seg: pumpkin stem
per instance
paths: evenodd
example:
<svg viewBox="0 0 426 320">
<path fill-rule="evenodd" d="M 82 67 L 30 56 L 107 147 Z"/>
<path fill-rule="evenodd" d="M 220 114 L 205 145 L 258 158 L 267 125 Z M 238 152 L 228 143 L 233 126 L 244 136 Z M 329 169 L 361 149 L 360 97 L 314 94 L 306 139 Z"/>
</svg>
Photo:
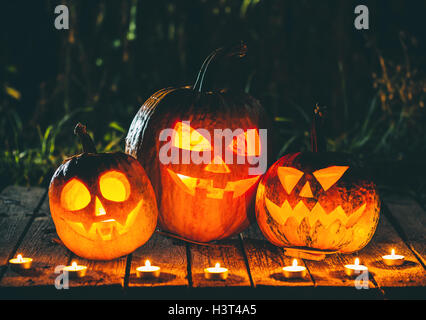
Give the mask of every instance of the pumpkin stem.
<svg viewBox="0 0 426 320">
<path fill-rule="evenodd" d="M 326 141 L 324 133 L 324 126 L 326 111 L 326 107 L 321 107 L 316 103 L 314 110 L 314 114 L 312 123 L 311 128 L 311 146 L 312 152 L 322 152 L 326 151 Z"/>
<path fill-rule="evenodd" d="M 86 126 L 78 122 L 74 130 L 74 134 L 78 136 L 80 139 L 83 148 L 83 152 L 86 153 L 97 153 L 95 145 L 89 134 L 88 134 L 86 130 Z"/>
<path fill-rule="evenodd" d="M 242 40 L 238 45 L 228 48 L 219 48 L 213 51 L 204 61 L 201 67 L 194 85 L 193 86 L 193 90 L 196 91 L 201 92 L 206 72 L 209 66 L 212 61 L 222 57 L 230 57 L 237 56 L 241 58 L 245 56 L 247 51 L 247 46 Z"/>
</svg>

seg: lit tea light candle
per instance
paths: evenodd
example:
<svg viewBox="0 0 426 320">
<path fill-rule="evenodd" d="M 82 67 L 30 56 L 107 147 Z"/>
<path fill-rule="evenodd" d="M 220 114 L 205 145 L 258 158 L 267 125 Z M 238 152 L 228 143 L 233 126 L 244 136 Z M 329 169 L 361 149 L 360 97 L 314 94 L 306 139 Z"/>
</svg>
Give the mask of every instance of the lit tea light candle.
<svg viewBox="0 0 426 320">
<path fill-rule="evenodd" d="M 399 266 L 403 264 L 405 259 L 406 258 L 402 255 L 396 255 L 395 253 L 395 249 L 392 249 L 390 255 L 386 255 L 382 256 L 383 261 L 386 265 L 391 266 Z"/>
<path fill-rule="evenodd" d="M 13 268 L 17 270 L 24 270 L 29 269 L 31 268 L 33 259 L 31 258 L 24 257 L 20 254 L 18 254 L 16 258 L 12 259 L 9 260 L 9 262 L 12 267 Z"/>
<path fill-rule="evenodd" d="M 220 263 L 216 263 L 214 267 L 205 268 L 204 271 L 204 273 L 205 279 L 210 280 L 226 280 L 228 276 L 228 269 L 220 266 Z"/>
<path fill-rule="evenodd" d="M 67 266 L 63 268 L 63 272 L 64 271 L 68 272 L 69 277 L 72 278 L 81 278 L 85 276 L 87 271 L 87 266 L 79 265 L 78 266 L 77 262 L 72 262 L 71 266 Z"/>
<path fill-rule="evenodd" d="M 307 270 L 306 269 L 304 266 L 298 266 L 298 263 L 296 259 L 294 259 L 292 263 L 292 266 L 287 266 L 282 268 L 283 274 L 285 278 L 289 279 L 300 278 L 304 278 L 306 275 Z"/>
<path fill-rule="evenodd" d="M 347 276 L 352 276 L 360 274 L 366 271 L 368 271 L 368 269 L 366 266 L 358 264 L 360 263 L 359 258 L 356 258 L 354 264 L 350 265 L 345 265 L 345 272 Z"/>
<path fill-rule="evenodd" d="M 151 264 L 149 260 L 146 260 L 145 262 L 145 266 L 141 266 L 136 268 L 136 274 L 138 278 L 157 278 L 160 276 L 161 268 L 157 266 L 151 266 Z"/>
</svg>

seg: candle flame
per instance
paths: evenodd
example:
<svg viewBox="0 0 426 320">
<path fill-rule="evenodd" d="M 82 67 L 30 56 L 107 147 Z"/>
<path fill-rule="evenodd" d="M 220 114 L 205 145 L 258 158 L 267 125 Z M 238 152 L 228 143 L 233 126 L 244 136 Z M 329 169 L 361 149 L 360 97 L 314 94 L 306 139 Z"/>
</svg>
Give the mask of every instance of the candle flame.
<svg viewBox="0 0 426 320">
<path fill-rule="evenodd" d="M 294 266 L 294 267 L 298 265 L 297 260 L 298 259 L 293 259 L 292 266 Z"/>
<path fill-rule="evenodd" d="M 391 255 L 394 256 L 395 254 L 395 249 L 392 249 L 391 251 Z"/>
<path fill-rule="evenodd" d="M 215 266 L 215 268 L 220 268 L 220 263 L 216 263 Z"/>
<path fill-rule="evenodd" d="M 77 267 L 77 263 L 76 262 L 72 262 L 72 268 L 76 269 Z"/>
<path fill-rule="evenodd" d="M 151 264 L 149 260 L 146 260 L 145 262 L 145 266 L 149 267 L 150 265 L 151 267 Z"/>
<path fill-rule="evenodd" d="M 21 254 L 18 254 L 17 257 L 18 262 L 23 262 L 23 258 Z"/>
<path fill-rule="evenodd" d="M 359 265 L 360 261 L 359 258 L 356 258 L 355 261 L 355 265 Z"/>
</svg>

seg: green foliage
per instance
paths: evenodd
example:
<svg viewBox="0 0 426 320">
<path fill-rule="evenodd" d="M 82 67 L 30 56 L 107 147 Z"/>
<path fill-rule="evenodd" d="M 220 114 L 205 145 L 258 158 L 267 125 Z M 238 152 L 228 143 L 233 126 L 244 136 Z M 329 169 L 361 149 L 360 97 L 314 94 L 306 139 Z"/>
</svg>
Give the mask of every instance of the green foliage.
<svg viewBox="0 0 426 320">
<path fill-rule="evenodd" d="M 78 140 L 72 133 L 76 122 L 85 123 L 100 152 L 123 150 L 126 132 L 138 108 L 151 94 L 164 87 L 191 84 L 205 56 L 215 48 L 244 40 L 248 43 L 248 56 L 233 69 L 219 68 L 215 80 L 223 86 L 244 90 L 260 100 L 275 121 L 279 155 L 310 148 L 309 134 L 312 108 L 317 103 L 327 106 L 329 111 L 328 149 L 354 153 L 367 159 L 409 160 L 426 156 L 424 49 L 415 33 L 420 29 L 425 2 L 392 0 L 382 3 L 366 0 L 371 12 L 382 12 L 375 19 L 375 26 L 381 26 L 364 33 L 353 31 L 353 1 L 276 1 L 242 0 L 200 1 L 134 0 L 112 1 L 101 0 L 92 2 L 67 1 L 70 11 L 70 31 L 57 31 L 51 25 L 54 2 L 28 2 L 23 12 L 19 3 L 9 2 L 1 5 L 6 27 L 0 30 L 3 41 L 0 59 L 0 189 L 10 183 L 33 185 L 46 183 L 54 169 L 66 158 L 81 151 Z M 388 24 L 401 18 L 402 12 L 410 12 L 402 23 Z M 399 33 L 405 24 L 411 33 Z M 419 190 L 425 190 L 424 185 L 416 184 Z"/>
</svg>

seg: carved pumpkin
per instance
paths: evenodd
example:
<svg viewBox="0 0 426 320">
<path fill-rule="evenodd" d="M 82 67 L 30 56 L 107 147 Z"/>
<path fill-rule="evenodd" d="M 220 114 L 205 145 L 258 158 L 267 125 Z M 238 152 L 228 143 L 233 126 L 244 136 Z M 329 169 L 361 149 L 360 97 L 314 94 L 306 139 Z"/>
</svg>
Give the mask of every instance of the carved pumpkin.
<svg viewBox="0 0 426 320">
<path fill-rule="evenodd" d="M 96 153 L 93 143 L 82 125 L 78 124 L 75 130 L 82 140 L 84 153 L 74 156 L 67 160 L 57 169 L 52 178 L 49 189 L 49 202 L 53 220 L 58 234 L 63 243 L 74 253 L 87 259 L 106 260 L 113 259 L 128 254 L 146 242 L 154 232 L 157 220 L 157 209 L 155 195 L 149 180 L 140 164 L 132 157 L 121 152 L 113 153 Z"/>
<path fill-rule="evenodd" d="M 259 128 L 265 128 L 265 113 L 260 103 L 249 95 L 241 92 L 223 89 L 211 91 L 203 91 L 203 82 L 208 67 L 211 62 L 225 56 L 245 56 L 245 45 L 229 50 L 217 49 L 205 60 L 194 87 L 186 87 L 162 89 L 149 98 L 139 110 L 130 127 L 126 140 L 126 152 L 137 158 L 146 169 L 156 192 L 160 211 L 159 224 L 162 229 L 191 241 L 206 242 L 225 238 L 239 232 L 249 225 L 249 208 L 251 203 L 253 213 L 254 196 L 259 177 L 266 169 L 266 164 L 263 172 L 250 173 L 251 164 L 250 159 L 258 158 L 267 152 L 266 142 L 262 143 L 259 134 Z M 215 148 L 214 129 L 224 130 L 229 129 L 237 134 L 231 139 L 222 143 L 222 151 Z M 167 143 L 170 147 L 169 152 L 178 154 L 178 161 L 164 164 L 160 159 L 162 149 Z M 172 129 L 172 133 L 165 142 L 161 141 L 163 129 Z M 193 161 L 195 157 L 208 158 L 205 162 Z M 237 163 L 236 156 L 244 158 L 244 163 Z M 245 146 L 244 150 L 238 147 L 238 140 Z M 230 156 L 234 161 L 226 161 Z M 188 161 L 183 160 L 186 154 Z"/>
<path fill-rule="evenodd" d="M 289 252 L 303 257 L 304 253 L 313 256 L 337 252 L 348 253 L 360 250 L 369 242 L 375 231 L 379 219 L 380 201 L 374 184 L 366 173 L 350 156 L 343 154 L 321 151 L 325 144 L 320 131 L 323 114 L 320 109 L 316 107 L 312 133 L 312 144 L 314 152 L 301 152 L 284 156 L 269 168 L 259 184 L 256 199 L 256 215 L 259 226 L 266 238 L 275 245 L 290 248 Z"/>
</svg>

